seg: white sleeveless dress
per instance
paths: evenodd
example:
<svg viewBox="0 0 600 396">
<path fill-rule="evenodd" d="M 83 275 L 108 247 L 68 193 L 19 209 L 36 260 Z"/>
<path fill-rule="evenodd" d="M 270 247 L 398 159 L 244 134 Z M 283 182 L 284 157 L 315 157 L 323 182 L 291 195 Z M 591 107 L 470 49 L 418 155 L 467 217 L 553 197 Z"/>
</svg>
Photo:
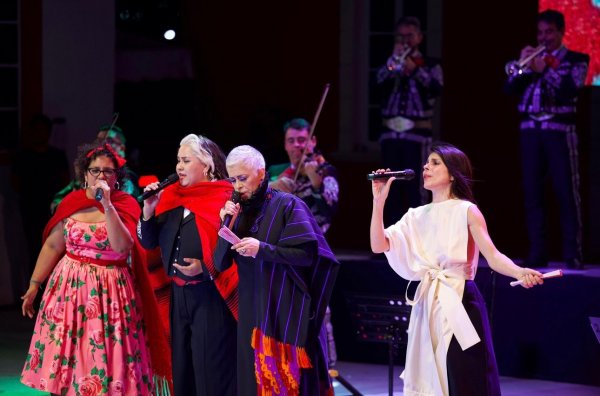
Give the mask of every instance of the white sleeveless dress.
<svg viewBox="0 0 600 396">
<path fill-rule="evenodd" d="M 399 222 L 385 229 L 385 234 L 390 244 L 390 250 L 385 253 L 392 269 L 402 277 L 411 281 L 421 281 L 412 300 L 406 298 L 412 308 L 409 326 L 407 351 L 405 369 L 402 375 L 404 382 L 404 396 L 449 395 L 446 361 L 446 356 L 451 339 L 455 336 L 461 348 L 465 350 L 481 341 L 462 303 L 465 280 L 474 280 L 479 255 L 479 251 L 474 247 L 472 257 L 468 257 L 469 235 L 467 217 L 468 209 L 474 204 L 465 200 L 451 199 L 437 203 L 431 203 L 408 211 Z"/>
</svg>

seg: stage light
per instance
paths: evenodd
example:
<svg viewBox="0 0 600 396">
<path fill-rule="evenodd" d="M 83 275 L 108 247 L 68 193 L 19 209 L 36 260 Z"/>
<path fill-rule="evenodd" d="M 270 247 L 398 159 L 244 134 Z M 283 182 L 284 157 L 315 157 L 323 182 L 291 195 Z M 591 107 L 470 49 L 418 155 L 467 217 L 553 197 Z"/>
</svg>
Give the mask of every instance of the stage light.
<svg viewBox="0 0 600 396">
<path fill-rule="evenodd" d="M 164 37 L 167 40 L 173 40 L 175 38 L 176 34 L 174 30 L 170 29 L 166 31 L 165 30 Z"/>
</svg>

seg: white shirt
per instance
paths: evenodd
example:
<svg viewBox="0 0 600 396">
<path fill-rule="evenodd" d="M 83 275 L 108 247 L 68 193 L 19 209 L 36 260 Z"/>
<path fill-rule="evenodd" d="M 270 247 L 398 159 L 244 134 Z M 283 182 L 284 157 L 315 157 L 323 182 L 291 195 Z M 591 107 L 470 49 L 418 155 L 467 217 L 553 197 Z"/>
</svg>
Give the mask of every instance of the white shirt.
<svg viewBox="0 0 600 396">
<path fill-rule="evenodd" d="M 465 281 L 474 279 L 478 260 L 479 252 L 476 247 L 472 258 L 468 260 L 469 233 L 467 217 L 468 209 L 474 204 L 468 201 L 451 199 L 437 203 L 431 203 L 408 211 L 400 221 L 384 230 L 391 249 L 385 253 L 391 268 L 402 277 L 412 281 L 421 281 L 417 289 L 413 300 L 406 298 L 412 309 L 409 325 L 407 350 L 405 370 L 401 376 L 404 381 L 404 396 L 429 396 L 448 395 L 446 356 L 453 334 L 463 350 L 475 345 L 480 339 L 462 304 Z"/>
</svg>

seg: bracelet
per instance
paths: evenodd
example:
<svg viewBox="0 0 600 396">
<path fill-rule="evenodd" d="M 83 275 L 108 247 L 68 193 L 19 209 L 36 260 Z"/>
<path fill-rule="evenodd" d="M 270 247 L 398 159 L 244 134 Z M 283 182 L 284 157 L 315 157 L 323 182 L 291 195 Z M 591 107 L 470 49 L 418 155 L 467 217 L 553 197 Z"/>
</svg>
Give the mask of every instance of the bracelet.
<svg viewBox="0 0 600 396">
<path fill-rule="evenodd" d="M 33 279 L 34 278 L 30 279 L 30 283 L 37 284 L 35 285 L 40 285 L 43 283 L 40 281 L 35 280 Z"/>
<path fill-rule="evenodd" d="M 105 212 L 112 209 L 115 209 L 114 205 L 110 204 L 106 206 L 104 206 L 104 210 Z"/>
</svg>

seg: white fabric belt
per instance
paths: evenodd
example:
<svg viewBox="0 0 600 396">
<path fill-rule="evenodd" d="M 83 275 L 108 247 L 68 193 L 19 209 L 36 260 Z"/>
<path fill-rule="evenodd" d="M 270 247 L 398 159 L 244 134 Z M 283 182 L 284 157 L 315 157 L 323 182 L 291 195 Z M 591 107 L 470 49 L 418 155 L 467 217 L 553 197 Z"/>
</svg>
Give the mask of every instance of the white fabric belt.
<svg viewBox="0 0 600 396">
<path fill-rule="evenodd" d="M 434 292 L 439 285 L 439 302 L 445 317 L 453 333 L 463 350 L 465 350 L 481 341 L 456 291 L 448 281 L 448 278 L 464 279 L 464 275 L 461 270 L 429 268 L 423 277 L 416 291 L 414 300 L 408 299 L 408 285 L 405 296 L 407 303 L 412 306 L 416 304 L 424 297 L 433 299 L 435 297 L 429 294 Z"/>
</svg>

